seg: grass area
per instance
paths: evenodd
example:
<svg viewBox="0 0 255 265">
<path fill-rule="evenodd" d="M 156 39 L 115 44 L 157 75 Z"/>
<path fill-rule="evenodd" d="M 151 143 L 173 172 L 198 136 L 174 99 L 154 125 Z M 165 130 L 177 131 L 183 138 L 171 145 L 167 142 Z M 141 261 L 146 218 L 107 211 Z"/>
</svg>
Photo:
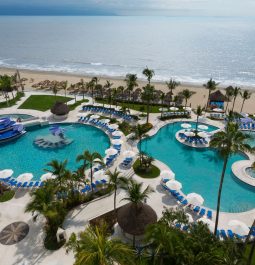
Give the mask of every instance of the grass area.
<svg viewBox="0 0 255 265">
<path fill-rule="evenodd" d="M 70 110 L 72 111 L 73 110 L 78 106 L 82 104 L 82 103 L 86 103 L 90 100 L 87 99 L 83 99 L 85 100 L 75 101 L 77 102 L 70 105 L 68 105 Z"/>
<path fill-rule="evenodd" d="M 139 111 L 142 112 L 146 112 L 146 108 L 147 108 L 146 104 L 138 103 L 128 103 L 124 102 L 126 103 L 119 103 L 118 105 L 122 107 L 129 108 L 133 110 Z M 160 105 L 150 105 L 150 113 L 160 113 L 159 108 L 163 107 Z M 109 104 L 107 100 L 100 99 L 96 99 L 96 102 L 104 104 Z"/>
<path fill-rule="evenodd" d="M 11 190 L 6 190 L 6 192 L 5 190 L 1 196 L 0 194 L 0 202 L 5 202 L 10 200 L 14 197 L 15 193 L 15 191 Z"/>
<path fill-rule="evenodd" d="M 10 107 L 14 105 L 25 95 L 24 92 L 17 92 L 16 97 L 13 98 L 15 99 L 10 99 L 8 104 L 8 106 L 6 102 L 1 102 L 0 104 L 0 108 L 5 108 Z"/>
<path fill-rule="evenodd" d="M 42 111 L 46 111 L 52 107 L 56 101 L 65 102 L 72 100 L 73 99 L 69 97 L 57 96 L 56 97 L 52 95 L 32 95 L 18 108 L 21 109 L 30 109 Z"/>
<path fill-rule="evenodd" d="M 160 169 L 157 167 L 153 165 L 152 164 L 149 170 L 150 171 L 145 170 L 145 169 L 140 167 L 140 163 L 139 159 L 137 159 L 134 164 L 133 167 L 135 173 L 139 176 L 143 178 L 155 178 L 159 176 L 160 174 Z"/>
</svg>

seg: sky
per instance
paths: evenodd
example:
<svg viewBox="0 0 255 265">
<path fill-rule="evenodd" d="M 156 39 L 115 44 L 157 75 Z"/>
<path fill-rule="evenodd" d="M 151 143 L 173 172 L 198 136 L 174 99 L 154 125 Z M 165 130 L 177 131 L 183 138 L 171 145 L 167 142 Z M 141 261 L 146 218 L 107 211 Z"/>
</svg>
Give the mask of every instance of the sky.
<svg viewBox="0 0 255 265">
<path fill-rule="evenodd" d="M 255 0 L 0 0 L 0 15 L 162 15 L 166 16 L 177 15 L 201 15 L 224 16 L 255 16 Z"/>
</svg>

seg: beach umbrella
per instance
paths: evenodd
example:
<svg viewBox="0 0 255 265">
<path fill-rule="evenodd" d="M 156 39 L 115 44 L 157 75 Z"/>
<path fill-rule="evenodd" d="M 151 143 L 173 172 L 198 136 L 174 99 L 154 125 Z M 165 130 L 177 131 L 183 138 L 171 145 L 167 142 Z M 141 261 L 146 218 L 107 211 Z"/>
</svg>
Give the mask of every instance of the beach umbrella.
<svg viewBox="0 0 255 265">
<path fill-rule="evenodd" d="M 103 161 L 99 158 L 96 158 L 92 161 L 95 163 L 99 163 Z"/>
<path fill-rule="evenodd" d="M 202 138 L 207 138 L 208 136 L 208 134 L 204 132 L 200 132 L 199 131 L 198 136 Z"/>
<path fill-rule="evenodd" d="M 191 111 L 193 109 L 190 107 L 183 107 L 183 109 L 187 111 Z"/>
<path fill-rule="evenodd" d="M 55 179 L 56 177 L 56 176 L 49 172 L 50 173 L 46 173 L 41 176 L 40 180 L 42 181 L 46 181 L 50 179 Z"/>
<path fill-rule="evenodd" d="M 168 110 L 168 108 L 158 108 L 160 109 L 158 110 L 163 112 Z"/>
<path fill-rule="evenodd" d="M 95 172 L 94 171 L 93 177 L 96 179 L 101 178 L 104 174 L 105 176 L 105 171 L 104 170 L 100 170 Z"/>
<path fill-rule="evenodd" d="M 110 119 L 104 119 L 100 120 L 102 123 L 109 123 L 110 121 Z"/>
<path fill-rule="evenodd" d="M 128 150 L 124 152 L 123 151 L 123 156 L 126 157 L 131 158 L 135 156 L 135 152 Z"/>
<path fill-rule="evenodd" d="M 228 225 L 232 228 L 233 232 L 241 236 L 243 235 L 247 235 L 249 232 L 249 227 L 244 223 L 238 220 L 233 220 L 229 221 Z"/>
<path fill-rule="evenodd" d="M 191 124 L 187 123 L 183 123 L 182 122 L 181 127 L 187 129 L 192 127 Z"/>
<path fill-rule="evenodd" d="M 198 125 L 198 128 L 202 130 L 208 130 L 208 126 L 204 125 Z"/>
<path fill-rule="evenodd" d="M 0 171 L 0 179 L 4 179 L 8 178 L 13 175 L 13 170 L 9 169 L 5 169 L 5 170 Z"/>
<path fill-rule="evenodd" d="M 118 139 L 113 139 L 112 142 L 113 145 L 120 145 L 124 142 L 122 140 Z"/>
<path fill-rule="evenodd" d="M 92 119 L 98 119 L 100 116 L 96 114 L 92 115 L 89 117 Z"/>
<path fill-rule="evenodd" d="M 111 134 L 114 136 L 122 136 L 124 134 L 120 131 L 115 131 Z"/>
<path fill-rule="evenodd" d="M 179 110 L 179 108 L 175 107 L 170 107 L 170 110 L 175 111 Z"/>
<path fill-rule="evenodd" d="M 117 124 L 110 124 L 108 127 L 111 129 L 118 129 L 119 127 L 119 125 Z"/>
<path fill-rule="evenodd" d="M 189 137 L 194 137 L 195 135 L 195 133 L 190 131 L 186 132 L 184 132 L 185 135 Z"/>
<path fill-rule="evenodd" d="M 166 185 L 169 189 L 174 190 L 180 190 L 182 188 L 182 184 L 178 181 L 174 180 L 168 180 L 170 181 L 166 182 Z"/>
<path fill-rule="evenodd" d="M 196 193 L 189 193 L 186 197 L 187 200 L 189 204 L 198 205 L 198 206 L 203 204 L 204 200 L 202 196 Z"/>
<path fill-rule="evenodd" d="M 90 114 L 88 113 L 81 113 L 77 114 L 78 119 L 79 118 L 82 117 L 86 117 Z"/>
<path fill-rule="evenodd" d="M 30 181 L 33 177 L 33 174 L 29 173 L 24 173 L 20 175 L 16 178 L 17 181 L 22 182 L 26 182 Z"/>
<path fill-rule="evenodd" d="M 174 180 L 175 176 L 175 174 L 170 170 L 163 170 L 162 172 L 161 170 L 160 177 L 164 180 L 165 179 Z"/>
<path fill-rule="evenodd" d="M 185 215 L 187 216 L 188 220 L 189 224 L 190 223 L 194 222 L 194 220 L 191 214 L 187 213 Z"/>
<path fill-rule="evenodd" d="M 201 222 L 207 225 L 210 231 L 213 233 L 215 228 L 215 223 L 211 220 L 207 218 L 203 217 L 199 219 L 196 221 Z"/>
<path fill-rule="evenodd" d="M 105 153 L 106 155 L 111 156 L 116 155 L 118 152 L 119 151 L 113 148 L 110 148 L 106 150 Z"/>
</svg>

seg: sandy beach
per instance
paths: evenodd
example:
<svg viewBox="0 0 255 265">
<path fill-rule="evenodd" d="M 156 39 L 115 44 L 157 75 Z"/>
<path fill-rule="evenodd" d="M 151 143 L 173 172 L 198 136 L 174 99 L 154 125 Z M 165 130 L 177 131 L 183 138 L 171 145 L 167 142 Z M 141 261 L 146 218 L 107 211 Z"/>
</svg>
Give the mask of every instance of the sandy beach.
<svg viewBox="0 0 255 265">
<path fill-rule="evenodd" d="M 47 79 L 50 80 L 64 81 L 67 80 L 69 84 L 75 83 L 79 81 L 82 77 L 85 82 L 91 80 L 91 76 L 84 76 L 84 75 L 55 72 L 38 71 L 26 70 L 21 69 L 20 72 L 21 78 L 27 78 L 28 80 L 25 85 L 25 90 L 30 91 L 35 89 L 31 87 L 33 84 Z M 202 85 L 182 84 L 174 90 L 174 94 L 177 94 L 185 88 L 187 88 L 195 92 L 196 92 L 189 101 L 188 104 L 191 104 L 191 107 L 195 108 L 198 105 L 205 106 L 208 96 L 208 91 Z M 255 93 L 253 93 L 250 99 L 246 101 L 244 106 L 243 111 L 251 114 L 255 114 Z M 112 82 L 116 88 L 121 85 L 125 86 L 124 78 L 102 77 L 98 76 L 100 79 L 100 83 L 103 84 L 108 80 Z M 168 92 L 169 90 L 164 82 L 152 82 L 156 89 L 163 90 L 161 91 Z M 0 68 L 0 75 L 6 74 L 10 75 L 15 73 L 16 69 Z M 240 111 L 242 103 L 242 99 L 240 95 L 236 100 L 235 107 L 235 111 Z M 138 82 L 140 88 L 142 88 L 147 82 L 140 80 Z M 232 108 L 232 102 L 230 102 L 228 106 Z M 219 89 L 224 90 L 224 88 L 219 86 Z M 249 89 L 249 88 L 243 86 L 243 89 Z M 254 88 L 250 88 L 250 91 L 254 91 Z"/>
</svg>

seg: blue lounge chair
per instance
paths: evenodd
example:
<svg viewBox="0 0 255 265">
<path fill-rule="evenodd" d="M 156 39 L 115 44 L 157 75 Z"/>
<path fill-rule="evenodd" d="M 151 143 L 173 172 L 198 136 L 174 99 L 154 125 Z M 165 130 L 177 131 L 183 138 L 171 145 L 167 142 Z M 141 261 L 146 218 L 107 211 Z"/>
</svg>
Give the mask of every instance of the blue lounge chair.
<svg viewBox="0 0 255 265">
<path fill-rule="evenodd" d="M 103 179 L 100 181 L 104 184 L 106 184 L 108 182 L 104 179 Z"/>
<path fill-rule="evenodd" d="M 187 231 L 189 227 L 188 225 L 184 225 L 182 228 L 183 231 Z"/>
<path fill-rule="evenodd" d="M 198 206 L 194 206 L 196 207 L 192 210 L 197 213 L 200 211 L 200 207 Z"/>
<path fill-rule="evenodd" d="M 21 187 L 24 188 L 28 186 L 28 182 L 24 182 Z"/>
<path fill-rule="evenodd" d="M 209 210 L 207 212 L 207 217 L 210 219 L 212 219 L 212 212 L 213 211 Z"/>
<path fill-rule="evenodd" d="M 202 208 L 199 213 L 200 216 L 204 216 L 206 212 L 207 211 L 203 208 Z"/>
<path fill-rule="evenodd" d="M 176 228 L 181 229 L 181 224 L 180 223 L 176 223 L 175 226 Z"/>
<path fill-rule="evenodd" d="M 225 231 L 226 230 L 221 229 L 223 230 L 220 230 L 220 235 L 221 235 L 223 239 L 227 239 L 227 235 Z"/>
<path fill-rule="evenodd" d="M 233 234 L 232 230 L 227 230 L 228 237 L 232 239 L 234 238 L 234 232 Z"/>
<path fill-rule="evenodd" d="M 29 188 L 33 187 L 34 183 L 35 182 L 30 182 L 28 186 Z"/>
<path fill-rule="evenodd" d="M 181 200 L 181 204 L 184 206 L 185 206 L 189 203 L 188 202 L 185 198 L 182 202 Z"/>
<path fill-rule="evenodd" d="M 21 182 L 19 182 L 16 186 L 17 188 L 21 187 L 23 183 Z"/>
<path fill-rule="evenodd" d="M 40 183 L 40 181 L 36 181 L 33 187 L 38 187 Z"/>
</svg>

